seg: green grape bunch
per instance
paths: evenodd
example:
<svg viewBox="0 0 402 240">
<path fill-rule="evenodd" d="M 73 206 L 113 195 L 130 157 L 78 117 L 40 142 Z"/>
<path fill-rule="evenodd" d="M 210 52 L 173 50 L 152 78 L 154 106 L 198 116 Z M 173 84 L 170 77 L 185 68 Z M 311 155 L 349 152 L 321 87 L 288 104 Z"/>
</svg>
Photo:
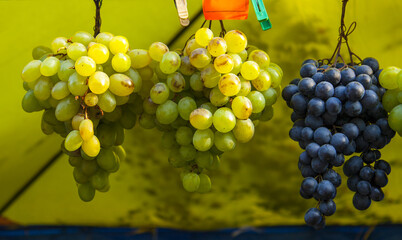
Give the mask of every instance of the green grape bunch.
<svg viewBox="0 0 402 240">
<path fill-rule="evenodd" d="M 107 192 L 110 188 L 109 175 L 119 170 L 120 162 L 125 160 L 126 154 L 122 145 L 124 141 L 124 130 L 133 128 L 137 120 L 137 115 L 142 114 L 142 108 L 138 108 L 138 101 L 142 106 L 142 98 L 139 94 L 142 88 L 142 74 L 147 78 L 146 72 L 141 74 L 137 69 L 143 62 L 137 60 L 141 55 L 141 51 L 129 49 L 129 41 L 124 37 L 105 32 L 98 34 L 95 38 L 87 32 L 77 32 L 70 38 L 59 37 L 53 40 L 50 48 L 42 46 L 34 48 L 32 54 L 34 60 L 28 63 L 22 71 L 23 87 L 27 91 L 22 101 L 22 108 L 29 113 L 43 110 L 41 126 L 43 132 L 48 135 L 54 132 L 64 138 L 61 148 L 69 157 L 69 164 L 74 167 L 73 174 L 74 178 L 77 183 L 79 197 L 84 201 L 91 201 L 94 197 L 96 190 L 100 192 Z"/>
<path fill-rule="evenodd" d="M 230 31 L 220 37 L 214 37 L 214 33 L 208 28 L 200 28 L 195 34 L 195 38 L 189 39 L 182 50 L 170 51 L 168 46 L 161 42 L 152 43 L 148 50 L 138 51 L 134 59 L 145 64 L 137 66 L 150 71 L 149 78 L 153 84 L 146 87 L 149 91 L 147 95 L 143 95 L 143 112 L 139 117 L 139 125 L 146 129 L 156 128 L 164 132 L 162 138 L 162 147 L 170 151 L 168 161 L 173 167 L 182 169 L 181 178 L 184 189 L 189 192 L 205 193 L 211 191 L 211 181 L 207 174 L 211 170 L 217 169 L 220 164 L 220 157 L 224 152 L 233 151 L 238 143 L 245 143 L 251 140 L 254 135 L 255 127 L 261 122 L 269 121 L 273 116 L 273 105 L 281 91 L 280 86 L 283 74 L 282 69 L 276 64 L 271 62 L 268 54 L 254 46 L 247 45 L 247 38 L 241 31 L 235 30 Z"/>
</svg>

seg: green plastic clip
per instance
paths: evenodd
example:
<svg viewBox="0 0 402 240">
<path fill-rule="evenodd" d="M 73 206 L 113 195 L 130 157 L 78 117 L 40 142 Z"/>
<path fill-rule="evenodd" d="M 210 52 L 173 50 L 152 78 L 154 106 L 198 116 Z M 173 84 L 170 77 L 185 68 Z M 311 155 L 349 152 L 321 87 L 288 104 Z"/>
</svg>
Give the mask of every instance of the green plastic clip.
<svg viewBox="0 0 402 240">
<path fill-rule="evenodd" d="M 261 26 L 264 31 L 272 28 L 272 25 L 264 5 L 263 0 L 251 0 L 252 3 L 258 20 L 260 22 Z"/>
</svg>

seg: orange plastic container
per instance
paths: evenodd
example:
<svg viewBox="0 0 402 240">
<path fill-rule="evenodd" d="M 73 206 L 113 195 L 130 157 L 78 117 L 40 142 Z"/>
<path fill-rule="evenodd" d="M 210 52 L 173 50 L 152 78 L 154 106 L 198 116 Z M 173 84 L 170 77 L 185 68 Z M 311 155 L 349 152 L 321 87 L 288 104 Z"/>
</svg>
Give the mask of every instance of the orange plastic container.
<svg viewBox="0 0 402 240">
<path fill-rule="evenodd" d="M 223 20 L 230 19 L 239 20 L 243 20 L 248 18 L 249 6 L 249 0 L 203 0 L 203 12 L 206 20 Z"/>
</svg>

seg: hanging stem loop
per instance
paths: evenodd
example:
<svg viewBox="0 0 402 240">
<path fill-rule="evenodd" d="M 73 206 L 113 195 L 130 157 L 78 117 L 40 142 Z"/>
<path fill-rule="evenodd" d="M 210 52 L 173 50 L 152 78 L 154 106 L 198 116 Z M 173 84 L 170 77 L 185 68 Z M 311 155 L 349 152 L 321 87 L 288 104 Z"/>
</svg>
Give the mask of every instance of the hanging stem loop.
<svg viewBox="0 0 402 240">
<path fill-rule="evenodd" d="M 95 4 L 96 9 L 95 20 L 95 25 L 93 29 L 94 29 L 94 37 L 95 37 L 100 33 L 101 25 L 101 20 L 100 11 L 102 4 L 103 0 L 93 0 Z"/>
<path fill-rule="evenodd" d="M 223 20 L 219 20 L 221 27 L 220 37 L 224 38 L 223 37 L 225 36 L 226 32 L 226 30 L 223 23 Z"/>
<path fill-rule="evenodd" d="M 339 57 L 345 65 L 346 63 L 344 59 L 341 55 L 341 50 L 342 44 L 346 44 L 348 50 L 350 61 L 349 65 L 353 66 L 354 62 L 353 57 L 355 57 L 361 61 L 361 58 L 356 55 L 351 49 L 348 40 L 349 35 L 353 33 L 355 31 L 357 24 L 355 21 L 350 24 L 349 27 L 346 27 L 344 19 L 345 19 L 346 7 L 347 4 L 349 0 L 342 0 L 342 9 L 341 20 L 339 29 L 339 33 L 338 42 L 334 52 L 330 58 L 321 60 L 323 62 L 327 62 L 327 64 L 331 64 L 336 65 L 338 62 Z"/>
</svg>

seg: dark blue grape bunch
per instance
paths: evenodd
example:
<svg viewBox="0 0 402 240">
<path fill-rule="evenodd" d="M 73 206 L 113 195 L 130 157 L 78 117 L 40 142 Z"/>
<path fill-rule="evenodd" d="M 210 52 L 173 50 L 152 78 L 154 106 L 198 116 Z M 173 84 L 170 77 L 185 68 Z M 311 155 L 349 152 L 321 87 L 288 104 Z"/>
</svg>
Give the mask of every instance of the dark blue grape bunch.
<svg viewBox="0 0 402 240">
<path fill-rule="evenodd" d="M 291 118 L 294 124 L 289 133 L 291 139 L 298 142 L 301 148 L 306 150 L 300 154 L 298 166 L 304 179 L 300 189 L 300 195 L 305 199 L 315 198 L 318 202 L 317 207 L 309 209 L 305 215 L 305 223 L 321 230 L 325 225 L 325 217 L 334 214 L 336 210 L 336 204 L 333 200 L 342 181 L 341 177 L 333 168 L 343 166 L 344 174 L 349 177 L 348 183 L 349 189 L 356 192 L 353 201 L 355 208 L 363 210 L 370 206 L 371 200 L 380 201 L 385 197 L 381 189 L 387 184 L 387 176 L 390 172 L 390 166 L 385 160 L 379 160 L 381 155 L 378 150 L 386 146 L 396 134 L 388 125 L 387 114 L 381 102 L 385 89 L 379 84 L 378 77 L 381 72 L 378 61 L 373 58 L 365 58 L 361 64 L 351 66 L 340 63 L 330 66 L 312 59 L 304 61 L 300 70 L 300 78 L 294 79 L 288 86 L 283 89 L 282 97 L 293 111 Z M 361 153 L 361 155 L 352 157 L 344 164 L 345 157 L 355 153 Z"/>
</svg>

